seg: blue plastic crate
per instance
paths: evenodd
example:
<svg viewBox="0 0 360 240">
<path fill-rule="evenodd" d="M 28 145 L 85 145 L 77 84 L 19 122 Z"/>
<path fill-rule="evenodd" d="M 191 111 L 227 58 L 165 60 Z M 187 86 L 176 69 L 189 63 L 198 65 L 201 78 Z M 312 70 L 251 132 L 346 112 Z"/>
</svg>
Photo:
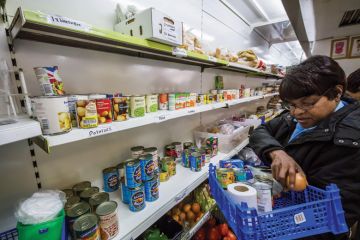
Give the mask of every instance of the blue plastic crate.
<svg viewBox="0 0 360 240">
<path fill-rule="evenodd" d="M 328 232 L 335 234 L 343 233 L 348 231 L 341 202 L 339 190 L 335 184 L 328 185 L 325 190 L 310 186 L 302 192 L 288 192 L 283 194 L 281 198 L 275 200 L 274 210 L 270 212 L 258 214 L 255 208 L 248 208 L 246 203 L 236 204 L 232 201 L 229 194 L 221 187 L 216 178 L 216 167 L 210 163 L 209 172 L 209 180 L 211 192 L 223 214 L 239 240 L 274 240 L 276 239 L 287 240 L 310 236 Z"/>
<path fill-rule="evenodd" d="M 0 240 L 18 240 L 18 233 L 16 229 L 13 229 L 2 233 L 0 233 Z"/>
</svg>

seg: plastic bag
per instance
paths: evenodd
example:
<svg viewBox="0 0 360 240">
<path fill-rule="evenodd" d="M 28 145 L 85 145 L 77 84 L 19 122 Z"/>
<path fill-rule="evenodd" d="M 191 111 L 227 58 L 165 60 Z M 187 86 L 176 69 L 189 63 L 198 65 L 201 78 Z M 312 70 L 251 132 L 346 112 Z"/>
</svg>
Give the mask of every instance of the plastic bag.
<svg viewBox="0 0 360 240">
<path fill-rule="evenodd" d="M 63 208 L 66 201 L 66 197 L 64 193 L 60 191 L 52 190 L 45 190 L 47 191 L 42 191 L 34 193 L 31 197 L 21 202 L 20 203 L 15 213 L 15 218 L 16 216 L 17 221 L 23 224 L 37 224 L 45 222 L 54 219 L 59 213 Z"/>
<path fill-rule="evenodd" d="M 248 147 L 246 147 L 242 149 L 238 154 L 239 159 L 242 159 L 246 165 L 254 166 L 258 166 L 262 165 L 262 161 L 260 159 L 252 149 Z"/>
</svg>

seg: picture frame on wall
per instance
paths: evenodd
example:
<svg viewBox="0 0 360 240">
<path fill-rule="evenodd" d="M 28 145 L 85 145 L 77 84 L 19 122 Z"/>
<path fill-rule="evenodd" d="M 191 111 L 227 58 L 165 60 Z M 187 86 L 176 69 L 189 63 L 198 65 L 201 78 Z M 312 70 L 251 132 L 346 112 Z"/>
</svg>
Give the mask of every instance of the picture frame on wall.
<svg viewBox="0 0 360 240">
<path fill-rule="evenodd" d="M 348 51 L 349 41 L 349 37 L 345 37 L 345 38 L 331 40 L 331 52 L 330 56 L 334 59 L 343 59 L 348 57 Z"/>
<path fill-rule="evenodd" d="M 356 37 L 352 37 L 351 40 L 349 53 L 349 57 L 352 58 L 360 58 L 360 36 L 354 36 Z"/>
</svg>

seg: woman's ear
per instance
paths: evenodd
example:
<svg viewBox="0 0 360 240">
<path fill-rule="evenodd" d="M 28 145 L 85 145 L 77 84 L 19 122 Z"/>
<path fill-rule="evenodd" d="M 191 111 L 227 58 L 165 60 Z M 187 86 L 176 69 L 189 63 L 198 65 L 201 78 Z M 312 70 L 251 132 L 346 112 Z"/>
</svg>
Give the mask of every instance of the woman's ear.
<svg viewBox="0 0 360 240">
<path fill-rule="evenodd" d="M 340 100 L 341 96 L 342 96 L 344 91 L 344 87 L 341 85 L 336 85 L 337 96 L 336 97 L 337 100 Z"/>
</svg>

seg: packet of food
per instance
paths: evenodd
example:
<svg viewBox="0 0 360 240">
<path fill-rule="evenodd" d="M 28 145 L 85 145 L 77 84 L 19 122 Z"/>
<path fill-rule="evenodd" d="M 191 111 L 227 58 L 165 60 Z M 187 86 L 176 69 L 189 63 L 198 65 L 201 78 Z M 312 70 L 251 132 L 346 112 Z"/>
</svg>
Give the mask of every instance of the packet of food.
<svg viewBox="0 0 360 240">
<path fill-rule="evenodd" d="M 35 67 L 34 69 L 37 79 L 40 84 L 43 95 L 48 96 L 55 96 L 64 95 L 65 93 L 63 86 L 63 82 L 58 73 L 58 66 L 54 66 L 50 67 Z"/>
</svg>

